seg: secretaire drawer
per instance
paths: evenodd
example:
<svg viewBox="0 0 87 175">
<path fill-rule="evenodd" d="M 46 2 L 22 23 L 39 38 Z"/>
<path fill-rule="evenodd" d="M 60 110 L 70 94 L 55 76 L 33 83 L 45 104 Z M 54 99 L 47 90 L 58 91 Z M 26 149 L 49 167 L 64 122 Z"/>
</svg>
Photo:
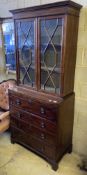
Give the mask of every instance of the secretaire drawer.
<svg viewBox="0 0 87 175">
<path fill-rule="evenodd" d="M 24 99 L 26 98 L 23 99 L 16 96 L 10 96 L 9 98 L 10 108 L 12 105 L 22 109 L 29 112 L 37 114 L 44 118 L 49 118 L 47 119 L 54 120 L 55 122 L 57 113 L 56 109 L 52 108 L 50 110 L 50 108 L 45 106 L 39 102 L 32 99 L 26 99 L 28 98 Z"/>
<path fill-rule="evenodd" d="M 42 131 L 46 131 L 50 133 L 55 133 L 56 131 L 56 122 L 52 122 L 46 119 L 44 119 L 40 117 L 30 113 L 22 113 L 22 111 L 18 111 L 14 110 L 16 111 L 11 111 L 11 122 L 13 122 L 13 124 L 19 128 L 21 126 L 21 130 L 24 126 L 25 130 L 26 129 L 30 127 L 31 126 L 35 126 L 37 128 L 41 129 Z M 23 126 L 22 128 L 21 124 L 23 121 Z M 24 125 L 25 123 L 25 127 Z"/>
</svg>

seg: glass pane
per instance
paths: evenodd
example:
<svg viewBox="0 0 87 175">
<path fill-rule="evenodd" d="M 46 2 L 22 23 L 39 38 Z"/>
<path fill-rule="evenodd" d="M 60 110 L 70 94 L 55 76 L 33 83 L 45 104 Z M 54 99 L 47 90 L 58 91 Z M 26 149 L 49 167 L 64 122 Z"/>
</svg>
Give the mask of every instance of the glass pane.
<svg viewBox="0 0 87 175">
<path fill-rule="evenodd" d="M 16 68 L 15 52 L 15 48 L 14 35 L 14 25 L 13 21 L 9 21 L 8 19 L 8 22 L 4 22 L 2 25 L 3 32 L 4 42 L 5 55 L 6 65 L 7 70 L 10 71 L 11 70 L 15 72 Z"/>
<path fill-rule="evenodd" d="M 62 43 L 63 25 L 63 19 L 61 18 L 56 19 L 42 20 L 41 21 L 41 89 L 51 92 L 58 93 L 60 93 L 60 86 L 61 82 L 60 81 L 61 65 Z"/>
<path fill-rule="evenodd" d="M 56 71 L 53 72 L 51 76 L 51 79 L 50 76 L 47 80 L 48 74 L 47 72 L 43 70 L 41 73 L 42 80 L 41 85 L 41 89 L 51 92 L 56 93 L 60 93 L 60 74 L 57 74 Z M 50 70 L 49 72 L 51 72 Z"/>
<path fill-rule="evenodd" d="M 20 72 L 20 82 L 23 84 L 27 84 L 33 87 L 34 85 L 35 87 L 35 48 L 34 43 L 35 45 L 34 38 L 34 22 L 33 20 L 31 21 L 24 21 L 18 22 L 18 26 L 17 24 L 18 30 L 18 44 L 19 56 Z"/>
</svg>

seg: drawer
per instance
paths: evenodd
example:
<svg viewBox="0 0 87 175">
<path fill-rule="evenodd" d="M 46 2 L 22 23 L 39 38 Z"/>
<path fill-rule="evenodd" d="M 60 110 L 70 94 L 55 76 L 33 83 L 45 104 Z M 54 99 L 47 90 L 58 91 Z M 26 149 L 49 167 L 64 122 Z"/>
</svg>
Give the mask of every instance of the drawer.
<svg viewBox="0 0 87 175">
<path fill-rule="evenodd" d="M 40 139 L 35 138 L 30 135 L 26 134 L 25 133 L 20 131 L 21 130 L 14 128 L 16 127 L 11 127 L 11 136 L 13 140 L 24 145 L 24 146 L 28 146 L 27 147 L 32 149 L 32 150 L 36 152 L 41 153 L 41 155 L 44 155 L 48 157 L 49 158 L 55 159 L 56 153 L 55 151 L 56 147 L 54 146 L 52 146 L 45 144 L 45 142 L 38 140 Z"/>
<path fill-rule="evenodd" d="M 56 123 L 50 121 L 42 118 L 41 119 L 38 115 L 37 117 L 33 115 L 32 120 L 32 125 L 37 127 L 38 128 L 44 130 L 42 131 L 47 131 L 52 133 L 56 133 Z"/>
<path fill-rule="evenodd" d="M 27 127 L 29 127 L 33 126 L 42 130 L 43 131 L 45 131 L 51 133 L 56 133 L 56 123 L 50 121 L 46 119 L 44 119 L 40 117 L 30 113 L 24 113 L 16 111 L 13 111 L 13 114 L 11 111 L 11 122 L 16 126 L 19 128 L 19 124 L 20 126 L 22 122 L 23 124 L 27 125 L 23 128 L 27 129 Z"/>
<path fill-rule="evenodd" d="M 41 116 L 41 117 L 46 118 L 52 120 L 56 120 L 57 111 L 56 108 L 51 109 L 48 107 L 44 105 L 39 102 L 32 99 L 23 99 L 16 96 L 10 96 L 9 99 L 10 107 L 11 109 L 12 105 L 22 109 L 29 112 L 34 113 Z"/>
<path fill-rule="evenodd" d="M 21 119 L 14 118 L 16 117 L 11 117 L 11 126 L 13 126 L 17 128 L 26 133 L 29 133 L 31 128 L 31 125 L 30 124 L 20 120 Z"/>
<path fill-rule="evenodd" d="M 13 118 L 11 118 L 11 125 L 19 129 L 27 134 L 32 135 L 32 137 L 38 138 L 38 139 L 42 140 L 50 145 L 51 143 L 51 145 L 55 145 L 56 139 L 56 135 L 52 133 L 50 134 L 45 131 L 44 131 L 41 129 L 39 129 L 35 127 L 32 125 L 30 124 L 32 123 L 26 123 L 17 119 L 16 120 L 13 116 Z"/>
<path fill-rule="evenodd" d="M 34 151 L 35 150 L 50 158 L 54 159 L 55 157 L 55 147 L 53 146 L 48 145 L 44 143 L 44 142 L 32 137 L 31 136 L 29 141 L 27 138 L 26 143 L 29 144 L 33 149 L 34 147 Z"/>
<path fill-rule="evenodd" d="M 14 107 L 12 109 L 11 107 L 10 114 L 11 117 L 16 117 L 16 119 L 20 119 L 27 123 L 30 123 L 32 119 L 32 115 L 28 112 L 26 112 L 20 109 L 18 109 Z"/>
<path fill-rule="evenodd" d="M 50 145 L 55 145 L 56 141 L 56 135 L 51 133 L 52 134 L 46 133 L 48 132 L 43 131 L 40 129 L 38 129 L 33 126 L 31 128 L 31 132 L 29 133 L 33 136 L 32 137 L 38 138 L 38 139 L 43 141 Z"/>
</svg>

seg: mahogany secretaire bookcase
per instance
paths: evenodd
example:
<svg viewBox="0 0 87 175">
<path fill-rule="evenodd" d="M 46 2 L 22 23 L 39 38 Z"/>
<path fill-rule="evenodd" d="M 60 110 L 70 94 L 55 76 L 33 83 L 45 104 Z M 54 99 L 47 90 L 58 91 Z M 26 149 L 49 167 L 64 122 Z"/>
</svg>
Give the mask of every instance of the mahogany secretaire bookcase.
<svg viewBox="0 0 87 175">
<path fill-rule="evenodd" d="M 76 55 L 78 30 L 79 14 L 81 7 L 82 6 L 71 1 L 64 1 L 60 2 L 44 5 L 21 9 L 13 10 L 11 11 L 13 15 L 15 27 L 16 59 L 17 85 L 13 90 L 9 90 L 10 115 L 11 117 L 11 139 L 12 143 L 18 142 L 44 158 L 51 164 L 53 169 L 57 170 L 58 166 L 58 162 L 61 158 L 65 152 L 70 151 L 72 146 L 72 132 L 73 128 L 74 108 L 74 91 L 73 93 Z"/>
</svg>

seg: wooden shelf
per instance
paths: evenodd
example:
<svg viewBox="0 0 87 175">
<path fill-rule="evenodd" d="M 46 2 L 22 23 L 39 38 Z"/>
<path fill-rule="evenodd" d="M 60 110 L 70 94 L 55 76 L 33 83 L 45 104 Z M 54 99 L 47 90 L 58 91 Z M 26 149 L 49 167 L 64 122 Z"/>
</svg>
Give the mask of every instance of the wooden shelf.
<svg viewBox="0 0 87 175">
<path fill-rule="evenodd" d="M 45 91 L 53 93 L 55 93 L 55 91 L 56 91 L 57 95 L 60 91 L 60 88 L 55 88 L 57 89 L 55 90 L 56 89 L 51 87 L 47 86 L 44 86 L 46 87 L 45 90 Z M 41 89 L 44 90 L 43 84 L 42 86 L 41 84 Z"/>
</svg>

